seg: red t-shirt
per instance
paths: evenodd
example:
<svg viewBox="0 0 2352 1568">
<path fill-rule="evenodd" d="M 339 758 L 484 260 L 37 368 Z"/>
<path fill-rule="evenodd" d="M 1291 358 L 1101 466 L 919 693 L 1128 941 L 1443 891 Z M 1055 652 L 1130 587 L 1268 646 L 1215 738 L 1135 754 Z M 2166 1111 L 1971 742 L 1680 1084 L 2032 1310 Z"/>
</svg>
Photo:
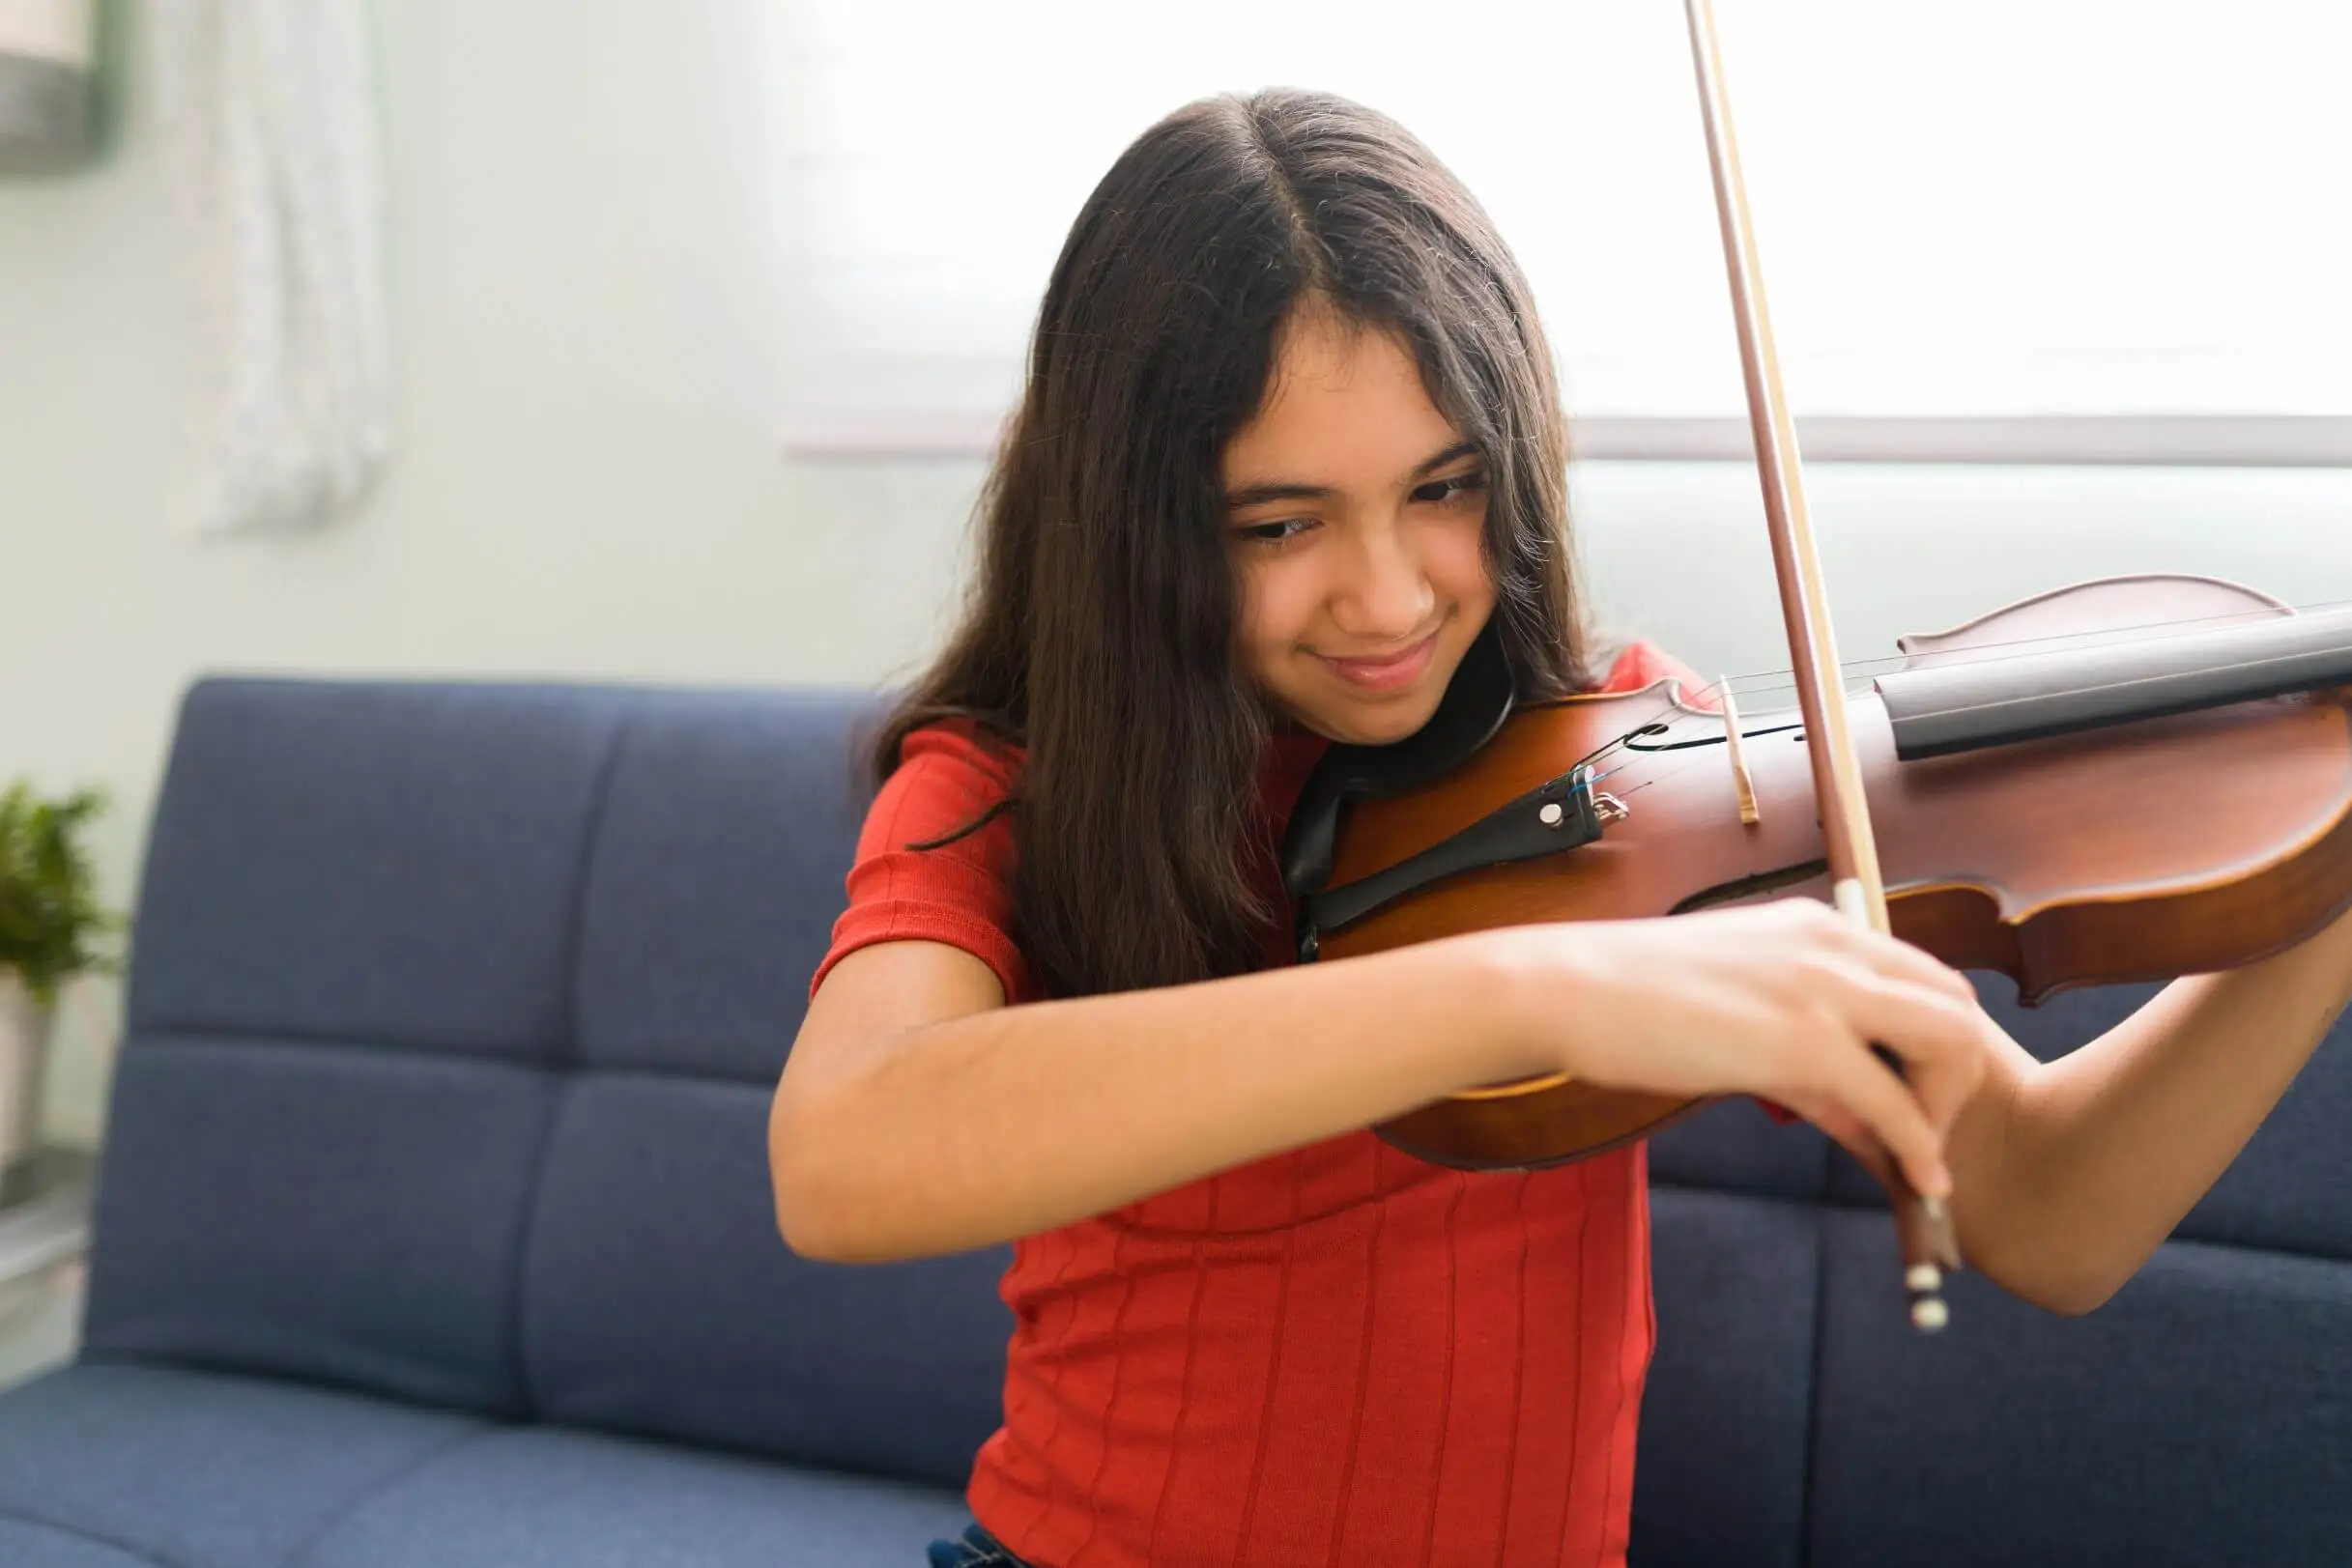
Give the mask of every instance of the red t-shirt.
<svg viewBox="0 0 2352 1568">
<path fill-rule="evenodd" d="M 966 1497 L 978 1521 L 1019 1556 L 1050 1568 L 1178 1568 L 1360 1562 L 1588 1568 L 1621 1563 L 1628 1531 L 1638 1403 L 1653 1342 L 1643 1145 L 1542 1171 L 1470 1174 L 1415 1160 L 1364 1130 L 1270 1157 L 1018 1242 L 1000 1291 L 1014 1314 L 1002 1427 L 980 1451 Z M 870 811 L 846 885 L 849 898 L 811 994 L 842 955 L 874 942 L 916 937 L 961 946 L 991 966 L 1012 1004 L 1035 998 L 1011 928 L 1012 826 L 1006 817 L 937 850 L 905 849 L 968 824 L 1008 791 L 1019 755 L 989 752 L 968 724 L 945 723 L 915 731 Z M 1325 741 L 1291 735 L 1275 741 L 1261 780 L 1261 830 L 1270 852 Z M 1617 661 L 1602 689 L 1627 691 L 1674 674 L 1695 695 L 1700 681 L 1650 644 L 1636 642 Z M 1267 932 L 1266 964 L 1291 963 L 1288 919 Z"/>
</svg>

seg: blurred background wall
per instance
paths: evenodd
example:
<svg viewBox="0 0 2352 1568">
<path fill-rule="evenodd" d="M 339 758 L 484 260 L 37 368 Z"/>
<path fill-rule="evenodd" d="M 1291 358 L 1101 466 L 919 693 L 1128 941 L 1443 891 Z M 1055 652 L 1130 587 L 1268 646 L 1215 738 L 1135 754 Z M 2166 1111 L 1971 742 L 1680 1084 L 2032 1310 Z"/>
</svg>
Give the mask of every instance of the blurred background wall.
<svg viewBox="0 0 2352 1568">
<path fill-rule="evenodd" d="M 123 50 L 119 119 L 105 161 L 73 177 L 0 184 L 0 778 L 105 784 L 116 799 L 97 844 L 111 896 L 129 900 L 178 695 L 199 671 L 291 671 L 679 682 L 888 682 L 919 662 L 950 611 L 982 463 L 977 457 L 794 458 L 781 444 L 790 311 L 779 254 L 792 195 L 775 147 L 779 7 L 760 0 L 707 0 L 659 11 L 613 0 L 550 5 L 406 0 L 375 8 L 391 204 L 389 279 L 397 389 L 393 452 L 382 482 L 355 513 L 302 536 L 187 538 L 166 524 L 187 457 L 189 355 L 186 282 L 143 60 Z M 2173 568 L 2235 577 L 2300 603 L 2352 599 L 2352 471 L 1823 465 L 1808 470 L 1848 659 L 1878 655 L 1898 632 L 1942 626 L 2028 592 L 2108 572 Z M 1575 478 L 1589 576 L 1611 620 L 1662 641 L 1712 674 L 1785 665 L 1751 470 L 1735 464 L 1619 464 L 1583 466 Z M 85 978 L 67 993 L 47 1103 L 49 1134 L 78 1144 L 99 1139 L 120 1004 L 113 982 Z M 129 3 L 109 19 L 135 31 L 144 8 Z"/>
</svg>

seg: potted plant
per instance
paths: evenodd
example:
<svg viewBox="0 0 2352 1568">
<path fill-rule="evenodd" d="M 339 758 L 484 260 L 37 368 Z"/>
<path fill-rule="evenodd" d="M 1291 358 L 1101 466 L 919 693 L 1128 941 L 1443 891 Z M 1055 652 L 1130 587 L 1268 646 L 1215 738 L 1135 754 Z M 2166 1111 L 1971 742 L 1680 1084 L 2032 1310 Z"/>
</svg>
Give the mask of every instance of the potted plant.
<svg viewBox="0 0 2352 1568">
<path fill-rule="evenodd" d="M 120 959 L 100 950 L 100 939 L 124 928 L 124 920 L 99 905 L 94 871 L 79 836 L 85 824 L 104 807 L 103 792 L 88 787 L 56 800 L 43 800 L 20 780 L 0 796 L 0 1174 L 34 1153 L 47 1048 L 59 990 L 68 979 L 84 972 L 118 973 Z"/>
</svg>

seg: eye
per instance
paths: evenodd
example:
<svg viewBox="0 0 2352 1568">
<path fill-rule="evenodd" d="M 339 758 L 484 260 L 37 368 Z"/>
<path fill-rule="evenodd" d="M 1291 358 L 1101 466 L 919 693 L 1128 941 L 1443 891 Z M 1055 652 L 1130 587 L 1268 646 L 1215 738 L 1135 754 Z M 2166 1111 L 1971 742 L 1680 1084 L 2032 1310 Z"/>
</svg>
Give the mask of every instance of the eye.
<svg viewBox="0 0 2352 1568">
<path fill-rule="evenodd" d="M 1416 488 L 1410 495 L 1413 501 L 1428 503 L 1445 503 L 1483 490 L 1487 483 L 1487 476 L 1481 470 L 1430 481 Z"/>
<path fill-rule="evenodd" d="M 1297 537 L 1299 532 L 1312 527 L 1314 520 L 1301 518 L 1243 526 L 1230 530 L 1235 538 L 1246 543 L 1269 546 L 1279 546 Z"/>
</svg>

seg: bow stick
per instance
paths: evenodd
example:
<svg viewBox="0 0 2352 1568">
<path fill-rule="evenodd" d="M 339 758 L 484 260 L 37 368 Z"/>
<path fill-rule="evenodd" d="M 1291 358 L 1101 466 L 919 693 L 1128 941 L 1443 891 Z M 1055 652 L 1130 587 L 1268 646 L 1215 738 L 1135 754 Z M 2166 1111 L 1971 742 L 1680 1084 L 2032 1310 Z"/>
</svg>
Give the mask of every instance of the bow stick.
<svg viewBox="0 0 2352 1568">
<path fill-rule="evenodd" d="M 1892 928 L 1857 756 L 1853 746 L 1832 628 L 1805 497 L 1797 443 L 1780 375 L 1724 82 L 1710 0 L 1684 0 L 1764 507 L 1821 823 L 1835 906 L 1850 919 L 1885 934 Z M 1918 1195 L 1890 1157 L 1876 1172 L 1893 1199 L 1913 1325 L 1931 1333 L 1949 1321 L 1941 1292 L 1944 1272 L 1962 1264 L 1945 1205 Z"/>
</svg>

